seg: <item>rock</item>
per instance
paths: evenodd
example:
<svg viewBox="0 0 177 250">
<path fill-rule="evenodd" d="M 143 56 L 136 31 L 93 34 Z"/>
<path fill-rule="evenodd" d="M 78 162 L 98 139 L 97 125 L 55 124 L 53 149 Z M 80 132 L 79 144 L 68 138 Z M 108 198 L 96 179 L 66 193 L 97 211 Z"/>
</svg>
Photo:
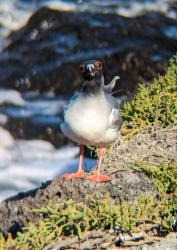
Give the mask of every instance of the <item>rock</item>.
<svg viewBox="0 0 177 250">
<path fill-rule="evenodd" d="M 68 138 L 67 138 L 61 133 L 59 124 L 55 124 L 49 125 L 51 124 L 46 124 L 42 125 L 38 123 L 34 123 L 32 119 L 30 118 L 10 118 L 5 126 L 5 128 L 8 130 L 13 134 L 14 138 L 23 139 L 39 139 L 46 140 L 50 142 L 57 147 L 59 147 L 65 145 L 69 142 Z"/>
<path fill-rule="evenodd" d="M 12 33 L 9 37 L 10 42 L 1 54 L 2 60 L 0 60 L 0 85 L 4 87 L 12 87 L 21 91 L 28 90 L 36 90 L 41 91 L 52 90 L 61 95 L 70 95 L 75 90 L 79 88 L 81 80 L 78 65 L 80 61 L 94 57 L 103 59 L 105 62 L 105 70 L 106 82 L 109 82 L 116 74 L 120 75 L 120 81 L 116 88 L 130 91 L 135 90 L 138 82 L 144 82 L 149 81 L 158 73 L 163 73 L 167 65 L 167 61 L 170 56 L 175 53 L 177 46 L 175 37 L 169 37 L 169 33 L 170 27 L 176 26 L 176 20 L 159 13 L 150 13 L 134 18 L 127 18 L 113 14 L 107 14 L 83 12 L 64 12 L 46 8 L 42 8 L 35 12 L 31 17 L 25 26 L 19 30 Z"/>
<path fill-rule="evenodd" d="M 0 205 L 0 230 L 5 233 L 10 232 L 15 236 L 22 226 L 27 226 L 29 222 L 36 222 L 40 215 L 35 214 L 33 210 L 37 208 L 45 207 L 51 199 L 55 203 L 59 202 L 66 199 L 71 198 L 75 200 L 76 202 L 80 201 L 84 201 L 86 196 L 94 192 L 98 193 L 100 198 L 104 196 L 108 192 L 118 205 L 122 201 L 133 201 L 136 196 L 144 194 L 144 193 L 154 195 L 156 194 L 156 189 L 154 183 L 143 173 L 136 172 L 132 170 L 127 170 L 123 171 L 120 171 L 112 176 L 112 181 L 107 183 L 94 183 L 87 180 L 66 180 L 63 178 L 59 178 L 53 181 L 49 181 L 43 184 L 40 188 L 19 194 L 4 201 Z M 130 178 L 132 178 L 130 183 Z"/>
</svg>

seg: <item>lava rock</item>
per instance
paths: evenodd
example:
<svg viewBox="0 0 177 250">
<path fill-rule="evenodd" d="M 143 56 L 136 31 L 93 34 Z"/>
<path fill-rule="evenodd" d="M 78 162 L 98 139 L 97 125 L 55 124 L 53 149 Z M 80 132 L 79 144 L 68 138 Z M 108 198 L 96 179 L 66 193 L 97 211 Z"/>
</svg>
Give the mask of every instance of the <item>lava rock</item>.
<svg viewBox="0 0 177 250">
<path fill-rule="evenodd" d="M 105 63 L 104 69 L 107 83 L 116 75 L 120 75 L 121 78 L 116 90 L 122 90 L 118 94 L 135 90 L 138 82 L 143 82 L 150 81 L 158 73 L 163 73 L 166 68 L 168 59 L 177 51 L 177 44 L 175 39 L 166 35 L 165 31 L 176 25 L 177 21 L 166 17 L 165 15 L 157 13 L 150 13 L 134 18 L 127 18 L 113 14 L 107 14 L 83 12 L 63 12 L 50 9 L 43 7 L 31 16 L 25 26 L 9 35 L 10 44 L 0 53 L 1 58 L 0 63 L 0 85 L 4 87 L 14 88 L 21 91 L 30 90 L 38 90 L 41 92 L 49 90 L 53 90 L 58 94 L 69 95 L 75 90 L 80 88 L 81 80 L 78 65 L 83 60 L 95 57 L 103 59 Z"/>
<path fill-rule="evenodd" d="M 43 183 L 41 187 L 34 190 L 29 191 L 25 193 L 21 193 L 15 196 L 4 201 L 0 204 L 0 230 L 5 233 L 9 232 L 15 236 L 22 226 L 27 226 L 29 222 L 32 223 L 39 219 L 39 214 L 34 213 L 34 209 L 44 207 L 48 204 L 49 200 L 52 200 L 53 203 L 56 203 L 66 199 L 70 199 L 71 198 L 77 202 L 85 201 L 86 196 L 93 193 L 99 194 L 99 198 L 103 197 L 109 193 L 111 198 L 114 199 L 115 203 L 119 204 L 123 201 L 133 201 L 136 196 L 142 195 L 145 193 L 151 195 L 156 195 L 157 193 L 156 188 L 152 180 L 146 175 L 142 172 L 137 172 L 129 169 L 124 171 L 118 171 L 117 173 L 112 175 L 112 181 L 107 183 L 95 183 L 88 180 L 67 180 L 61 177 L 53 181 L 49 181 L 45 183 Z M 132 178 L 131 182 L 128 181 Z"/>
</svg>

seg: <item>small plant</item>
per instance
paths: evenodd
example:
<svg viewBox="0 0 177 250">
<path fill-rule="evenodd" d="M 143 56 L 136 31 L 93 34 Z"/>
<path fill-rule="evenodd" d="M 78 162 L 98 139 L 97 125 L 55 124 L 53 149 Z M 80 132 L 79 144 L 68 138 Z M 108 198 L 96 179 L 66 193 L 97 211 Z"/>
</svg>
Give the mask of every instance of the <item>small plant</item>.
<svg viewBox="0 0 177 250">
<path fill-rule="evenodd" d="M 156 79 L 155 79 L 151 85 L 147 86 L 140 84 L 138 91 L 131 101 L 125 103 L 122 112 L 122 116 L 124 123 L 122 131 L 123 135 L 135 132 L 140 128 L 150 124 L 159 126 L 164 127 L 174 123 L 177 119 L 177 53 L 170 61 L 170 65 L 167 72 L 164 76 L 160 76 Z"/>
<path fill-rule="evenodd" d="M 177 195 L 177 170 L 176 163 L 161 163 L 160 165 L 156 165 L 148 164 L 144 162 L 140 163 L 137 163 L 132 165 L 131 167 L 136 170 L 140 170 L 146 173 L 148 176 L 154 180 L 157 187 L 159 193 L 163 195 L 164 193 L 168 194 L 172 193 L 175 195 Z"/>
</svg>

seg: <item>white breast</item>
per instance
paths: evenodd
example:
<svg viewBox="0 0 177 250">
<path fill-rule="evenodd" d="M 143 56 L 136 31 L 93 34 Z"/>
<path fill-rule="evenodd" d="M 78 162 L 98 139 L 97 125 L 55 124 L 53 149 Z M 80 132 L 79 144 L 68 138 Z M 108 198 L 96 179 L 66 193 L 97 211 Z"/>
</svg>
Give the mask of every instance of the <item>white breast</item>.
<svg viewBox="0 0 177 250">
<path fill-rule="evenodd" d="M 104 136 L 107 142 L 109 139 L 108 133 L 109 126 L 109 122 L 110 108 L 107 102 L 104 92 L 102 95 L 90 97 L 86 97 L 81 95 L 76 98 L 75 100 L 70 102 L 66 110 L 64 115 L 65 125 L 62 125 L 62 129 L 65 134 L 73 140 L 79 143 L 94 145 L 98 144 L 103 141 Z M 113 140 L 112 136 L 115 137 L 115 132 L 111 131 L 110 130 L 111 140 Z M 116 133 L 117 135 L 117 130 Z"/>
</svg>

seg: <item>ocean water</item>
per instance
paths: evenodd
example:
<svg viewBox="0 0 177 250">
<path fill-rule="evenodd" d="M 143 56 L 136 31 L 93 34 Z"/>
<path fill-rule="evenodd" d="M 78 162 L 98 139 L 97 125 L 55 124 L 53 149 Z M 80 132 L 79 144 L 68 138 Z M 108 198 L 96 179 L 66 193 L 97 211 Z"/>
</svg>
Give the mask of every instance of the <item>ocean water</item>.
<svg viewBox="0 0 177 250">
<path fill-rule="evenodd" d="M 4 89 L 0 87 L 0 201 L 17 193 L 39 186 L 42 182 L 56 178 L 68 172 L 76 171 L 79 159 L 78 160 L 79 149 L 77 145 L 70 143 L 59 148 L 56 148 L 48 141 L 40 139 L 22 139 L 14 138 L 10 132 L 6 128 L 9 121 L 13 123 L 13 119 L 28 119 L 32 125 L 44 126 L 51 125 L 59 128 L 61 120 L 60 115 L 68 100 L 60 96 L 56 96 L 53 92 L 48 92 L 41 94 L 37 92 L 28 91 L 23 94 L 15 90 L 9 89 Z M 162 13 L 172 19 L 177 19 L 177 9 L 173 8 L 173 1 L 167 0 L 156 0 L 152 1 L 146 0 L 137 0 L 133 1 L 123 0 L 97 0 L 89 1 L 79 0 L 77 1 L 67 0 L 0 0 L 0 50 L 7 46 L 9 42 L 8 34 L 13 31 L 17 30 L 25 24 L 29 18 L 35 11 L 44 6 L 57 10 L 79 12 L 106 13 L 112 13 L 130 18 L 140 15 L 149 11 Z M 99 56 L 116 52 L 118 48 L 106 49 L 84 53 L 82 51 L 76 54 L 70 54 L 61 59 L 60 57 L 60 63 L 83 59 L 91 56 L 91 52 L 95 56 Z M 50 46 L 50 43 L 66 43 L 68 47 L 73 46 L 78 43 L 77 38 L 72 35 L 61 36 L 51 40 L 41 46 Z M 162 31 L 166 36 L 173 39 L 177 40 L 177 30 L 176 26 L 170 26 Z M 97 161 L 86 158 L 84 164 L 85 170 L 93 169 Z M 0 53 L 0 60 L 2 61 L 10 55 L 4 51 Z M 45 68 L 40 66 L 34 69 L 37 73 Z M 98 26 L 103 24 L 95 23 L 95 20 L 90 20 L 93 26 Z M 36 36 L 35 29 L 28 39 L 32 39 Z M 50 71 L 50 67 L 54 67 L 54 64 L 47 64 L 46 70 Z M 47 24 L 43 23 L 44 29 Z M 16 54 L 10 56 L 16 57 Z M 59 62 L 56 62 L 57 67 Z"/>
<path fill-rule="evenodd" d="M 21 93 L 15 90 L 10 90 L 0 89 L 0 148 L 0 201 L 19 192 L 25 191 L 36 187 L 46 180 L 51 180 L 66 173 L 76 171 L 79 163 L 79 146 L 70 144 L 56 149 L 51 143 L 45 140 L 35 139 L 28 140 L 22 139 L 16 139 L 11 135 L 9 131 L 1 126 L 5 126 L 9 119 L 14 118 L 27 118 L 39 125 L 51 125 L 55 124 L 59 131 L 60 121 L 59 116 L 57 115 L 60 110 L 62 110 L 67 102 L 60 97 L 54 96 L 50 93 L 46 93 L 35 97 L 35 93 L 29 92 L 22 95 Z M 85 158 L 84 165 L 85 170 L 92 169 L 95 165 L 97 161 Z"/>
</svg>

